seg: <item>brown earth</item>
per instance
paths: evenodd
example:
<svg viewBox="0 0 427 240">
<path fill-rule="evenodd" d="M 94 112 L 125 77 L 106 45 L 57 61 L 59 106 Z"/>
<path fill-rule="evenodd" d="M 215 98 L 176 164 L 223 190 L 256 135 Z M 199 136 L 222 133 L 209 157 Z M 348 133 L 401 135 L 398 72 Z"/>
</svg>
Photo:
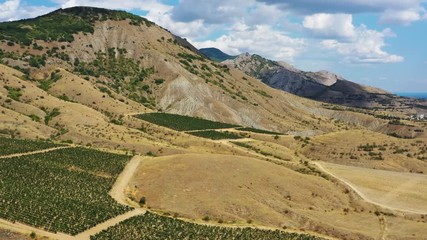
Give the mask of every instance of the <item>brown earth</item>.
<svg viewBox="0 0 427 240">
<path fill-rule="evenodd" d="M 200 155 L 189 154 L 150 159 L 145 159 L 141 164 L 137 173 L 130 184 L 135 199 L 146 197 L 147 207 L 153 209 L 173 215 L 199 220 L 203 218 L 208 218 L 212 221 L 223 221 L 227 223 L 239 223 L 252 222 L 258 225 L 311 230 L 340 238 L 355 239 L 374 239 L 383 234 L 378 217 L 373 213 L 376 209 L 335 183 L 322 178 L 293 171 L 285 167 L 251 158 L 228 155 Z M 399 237 L 407 236 L 408 232 L 401 232 Z M 406 224 L 414 226 L 412 221 L 406 220 Z M 404 220 L 400 217 L 396 217 L 400 222 Z M 418 232 L 423 229 L 418 225 Z"/>
</svg>

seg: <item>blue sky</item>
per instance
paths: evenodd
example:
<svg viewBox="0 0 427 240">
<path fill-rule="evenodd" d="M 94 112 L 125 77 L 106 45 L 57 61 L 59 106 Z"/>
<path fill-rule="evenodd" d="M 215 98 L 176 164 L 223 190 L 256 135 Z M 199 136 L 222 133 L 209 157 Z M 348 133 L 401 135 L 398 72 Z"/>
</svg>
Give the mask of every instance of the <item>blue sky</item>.
<svg viewBox="0 0 427 240">
<path fill-rule="evenodd" d="M 37 16 L 59 8 L 83 5 L 125 10 L 144 16 L 180 36 L 185 37 L 197 47 L 217 47 L 227 53 L 235 55 L 246 52 L 255 53 L 271 59 L 288 62 L 301 69 L 310 71 L 327 70 L 332 71 L 352 81 L 385 89 L 394 92 L 427 92 L 427 48 L 425 43 L 427 39 L 427 0 L 241 0 L 68 0 L 0 0 L 0 20 L 4 21 Z"/>
</svg>

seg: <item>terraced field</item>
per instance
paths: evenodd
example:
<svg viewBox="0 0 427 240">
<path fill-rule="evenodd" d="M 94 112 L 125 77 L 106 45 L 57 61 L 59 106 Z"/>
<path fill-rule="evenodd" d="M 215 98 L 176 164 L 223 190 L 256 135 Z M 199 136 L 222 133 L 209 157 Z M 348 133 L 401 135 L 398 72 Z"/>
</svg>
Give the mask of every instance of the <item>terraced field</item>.
<svg viewBox="0 0 427 240">
<path fill-rule="evenodd" d="M 74 235 L 120 214 L 129 211 L 130 207 L 118 204 L 108 194 L 115 180 L 126 164 L 130 160 L 129 156 L 114 154 L 81 148 L 67 148 L 40 154 L 36 154 L 17 157 L 0 159 L 0 217 L 13 222 L 17 221 L 53 232 L 61 232 Z"/>
<path fill-rule="evenodd" d="M 34 151 L 51 148 L 60 146 L 62 145 L 51 143 L 52 142 L 41 141 L 37 141 L 25 140 L 0 137 L 0 156 L 3 155 L 8 155 L 12 154 L 29 152 Z"/>
<path fill-rule="evenodd" d="M 288 233 L 277 230 L 264 230 L 252 228 L 230 228 L 215 226 L 210 226 L 191 223 L 180 220 L 154 214 L 147 211 L 146 214 L 128 219 L 115 226 L 111 227 L 92 237 L 91 240 L 124 239 L 169 240 L 192 239 L 213 239 L 218 240 L 227 239 L 244 240 L 248 239 L 271 240 L 314 240 L 319 238 L 307 235 L 294 233 Z"/>
</svg>

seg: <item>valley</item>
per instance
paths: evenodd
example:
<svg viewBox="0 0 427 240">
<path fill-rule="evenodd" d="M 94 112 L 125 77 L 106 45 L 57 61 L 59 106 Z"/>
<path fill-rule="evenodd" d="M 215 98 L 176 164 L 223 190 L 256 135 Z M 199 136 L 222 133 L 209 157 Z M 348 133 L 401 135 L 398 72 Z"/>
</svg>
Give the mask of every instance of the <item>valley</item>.
<svg viewBox="0 0 427 240">
<path fill-rule="evenodd" d="M 391 110 L 388 105 L 377 109 L 357 108 L 310 100 L 269 86 L 244 71 L 208 59 L 187 42 L 146 19 L 121 11 L 84 7 L 59 10 L 38 18 L 0 24 L 0 237 L 10 240 L 30 238 L 43 239 L 364 239 L 420 239 L 426 235 L 425 185 L 427 170 L 427 122 L 405 118 L 408 112 Z M 45 22 L 62 21 L 62 26 Z"/>
</svg>

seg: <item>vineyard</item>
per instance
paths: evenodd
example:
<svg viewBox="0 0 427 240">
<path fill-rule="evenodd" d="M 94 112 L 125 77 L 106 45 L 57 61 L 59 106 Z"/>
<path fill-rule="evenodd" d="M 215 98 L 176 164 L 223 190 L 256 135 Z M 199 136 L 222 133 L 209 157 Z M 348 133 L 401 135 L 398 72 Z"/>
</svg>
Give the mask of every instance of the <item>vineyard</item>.
<svg viewBox="0 0 427 240">
<path fill-rule="evenodd" d="M 229 139 L 238 139 L 245 138 L 240 135 L 235 133 L 234 133 L 226 131 L 225 132 L 221 132 L 213 130 L 208 130 L 204 131 L 190 132 L 189 134 L 200 137 L 214 140 Z"/>
<path fill-rule="evenodd" d="M 44 141 L 37 141 L 25 140 L 0 137 L 0 155 L 8 155 L 12 154 L 29 152 L 34 151 L 46 149 L 61 146 L 59 145 Z"/>
<path fill-rule="evenodd" d="M 187 222 L 180 220 L 154 214 L 149 212 L 143 215 L 131 218 L 103 231 L 96 235 L 91 237 L 91 240 L 130 239 L 159 240 L 199 239 L 213 240 L 232 239 L 239 240 L 237 239 L 245 240 L 249 239 L 270 240 L 314 240 L 319 238 L 307 235 L 294 233 L 288 233 L 277 230 L 264 230 L 252 228 L 229 228 L 225 227 L 201 225 Z"/>
<path fill-rule="evenodd" d="M 213 129 L 232 128 L 239 127 L 239 126 L 226 123 L 218 122 L 187 116 L 173 114 L 163 113 L 149 113 L 147 114 L 136 115 L 135 117 L 151 123 L 169 128 L 179 131 L 189 131 L 198 130 Z"/>
<path fill-rule="evenodd" d="M 117 203 L 108 194 L 116 178 L 130 159 L 128 156 L 108 153 L 82 148 L 68 148 L 44 153 L 11 158 L 0 159 L 0 218 L 12 221 L 17 221 L 53 232 L 61 232 L 74 235 L 131 209 Z"/>
</svg>

